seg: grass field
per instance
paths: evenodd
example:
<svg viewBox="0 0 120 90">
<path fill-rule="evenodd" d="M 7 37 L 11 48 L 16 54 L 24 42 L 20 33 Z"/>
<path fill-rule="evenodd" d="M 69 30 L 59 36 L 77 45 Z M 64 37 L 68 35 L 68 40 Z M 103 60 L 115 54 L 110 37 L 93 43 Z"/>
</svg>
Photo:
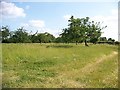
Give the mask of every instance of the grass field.
<svg viewBox="0 0 120 90">
<path fill-rule="evenodd" d="M 2 44 L 2 55 L 3 71 L 2 76 L 3 74 L 3 80 L 2 82 L 3 88 L 17 87 L 21 87 L 26 88 L 26 87 L 33 88 L 39 87 L 40 88 L 117 88 L 118 86 L 118 48 L 117 46 L 109 45 L 92 45 L 92 44 L 88 47 L 86 47 L 82 44 L 78 45 L 72 44 Z"/>
</svg>

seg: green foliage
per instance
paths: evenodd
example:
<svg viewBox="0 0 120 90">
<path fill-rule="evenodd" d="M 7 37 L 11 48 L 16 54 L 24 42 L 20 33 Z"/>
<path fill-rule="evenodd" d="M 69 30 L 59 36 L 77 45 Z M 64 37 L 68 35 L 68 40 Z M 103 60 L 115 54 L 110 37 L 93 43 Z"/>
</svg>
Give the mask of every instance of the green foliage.
<svg viewBox="0 0 120 90">
<path fill-rule="evenodd" d="M 2 26 L 1 30 L 0 30 L 2 37 L 2 42 L 9 42 L 8 38 L 9 38 L 10 33 L 9 28 L 8 26 Z"/>
<path fill-rule="evenodd" d="M 107 38 L 105 37 L 101 37 L 100 36 L 99 41 L 107 41 Z"/>
<path fill-rule="evenodd" d="M 63 43 L 64 41 L 62 37 L 58 37 L 55 39 L 55 43 Z"/>
<path fill-rule="evenodd" d="M 38 39 L 40 43 L 49 43 L 54 42 L 55 38 L 52 34 L 45 32 L 46 33 L 41 33 L 37 35 Z"/>
<path fill-rule="evenodd" d="M 32 43 L 30 42 L 35 43 L 50 43 L 55 41 L 55 37 L 51 34 L 47 32 L 43 33 L 37 33 L 37 32 L 34 34 L 30 34 L 32 35 L 28 34 L 28 33 L 23 27 L 19 28 L 15 31 L 11 31 L 10 33 L 10 31 L 8 27 L 8 26 L 3 27 L 5 26 L 3 26 L 0 32 L 2 35 L 1 34 L 2 37 L 1 38 L 3 43 Z"/>
<path fill-rule="evenodd" d="M 31 41 L 28 36 L 28 34 L 23 27 L 20 28 L 16 30 L 18 31 L 15 31 L 13 36 L 10 37 L 12 38 L 10 38 L 12 42 L 17 43 L 26 43 L 31 42 Z"/>
<path fill-rule="evenodd" d="M 96 43 L 98 39 L 101 35 L 102 32 L 100 31 L 105 28 L 106 28 L 106 26 L 104 27 L 100 27 L 100 24 L 102 23 L 98 22 L 93 22 L 95 21 L 90 22 L 89 17 L 83 18 L 74 18 L 72 15 L 69 21 L 68 19 L 69 24 L 68 26 L 70 27 L 63 29 L 63 34 L 62 32 L 61 36 L 65 42 L 69 41 L 76 42 L 76 44 L 79 42 L 83 42 L 84 40 L 86 47 L 87 45 L 87 41 L 89 41 L 93 43 Z"/>
<path fill-rule="evenodd" d="M 35 34 L 31 34 L 27 32 L 28 31 L 23 28 L 24 27 L 19 28 L 15 31 L 10 31 L 9 27 L 7 26 L 2 26 L 2 28 L 0 30 L 0 40 L 4 43 L 76 43 L 76 45 L 79 43 L 83 43 L 84 41 L 86 47 L 87 46 L 88 46 L 87 42 L 95 44 L 97 43 L 100 44 L 108 43 L 106 44 L 118 45 L 119 43 L 120 42 L 116 42 L 114 39 L 110 38 L 109 37 L 108 41 L 106 37 L 101 37 L 102 32 L 100 31 L 103 29 L 107 27 L 108 26 L 101 27 L 101 23 L 100 22 L 90 21 L 89 17 L 83 18 L 74 18 L 74 16 L 70 16 L 72 17 L 68 20 L 69 24 L 68 22 L 68 28 L 64 28 L 62 33 L 56 38 L 51 34 L 47 32 L 43 33 L 40 33 L 36 32 Z"/>
</svg>

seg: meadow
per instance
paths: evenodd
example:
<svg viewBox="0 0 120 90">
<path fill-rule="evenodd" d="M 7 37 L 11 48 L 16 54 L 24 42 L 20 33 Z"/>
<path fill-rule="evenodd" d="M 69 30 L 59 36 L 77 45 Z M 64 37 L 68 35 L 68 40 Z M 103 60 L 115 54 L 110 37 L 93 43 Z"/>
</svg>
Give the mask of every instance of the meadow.
<svg viewBox="0 0 120 90">
<path fill-rule="evenodd" d="M 86 47 L 82 44 L 77 45 L 73 44 L 57 44 L 51 43 L 47 44 L 31 43 L 24 43 L 22 44 L 2 44 L 2 77 L 2 87 L 5 88 L 57 88 L 117 88 L 118 86 L 118 46 L 112 45 L 106 45 L 108 44 L 100 45 L 96 44 L 96 45 L 91 44 L 89 47 Z"/>
</svg>

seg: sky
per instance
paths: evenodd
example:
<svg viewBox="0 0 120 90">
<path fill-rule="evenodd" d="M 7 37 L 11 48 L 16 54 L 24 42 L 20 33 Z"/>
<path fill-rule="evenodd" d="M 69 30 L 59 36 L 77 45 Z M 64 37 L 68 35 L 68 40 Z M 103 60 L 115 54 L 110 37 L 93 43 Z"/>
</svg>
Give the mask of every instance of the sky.
<svg viewBox="0 0 120 90">
<path fill-rule="evenodd" d="M 90 20 L 93 20 L 97 22 L 102 22 L 102 25 L 100 26 L 104 26 L 107 25 L 107 28 L 102 30 L 102 32 L 105 32 L 102 35 L 103 37 L 112 38 L 118 41 L 118 2 L 114 1 L 115 2 L 36 2 L 31 2 L 26 0 L 26 2 L 10 2 L 4 1 L 2 0 L 0 3 L 0 25 L 3 26 L 8 25 L 11 31 L 13 31 L 23 26 L 29 33 L 34 33 L 38 31 L 39 33 L 48 32 L 52 34 L 57 37 L 62 31 L 62 29 L 67 27 L 68 25 L 68 20 L 71 16 L 72 15 L 77 18 L 91 17 L 90 18 Z"/>
</svg>

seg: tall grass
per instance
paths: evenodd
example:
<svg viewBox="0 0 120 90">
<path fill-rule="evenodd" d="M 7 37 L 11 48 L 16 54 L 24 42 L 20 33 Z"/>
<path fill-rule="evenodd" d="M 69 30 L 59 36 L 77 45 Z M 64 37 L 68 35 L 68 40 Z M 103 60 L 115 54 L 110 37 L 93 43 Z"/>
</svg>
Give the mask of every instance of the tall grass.
<svg viewBox="0 0 120 90">
<path fill-rule="evenodd" d="M 90 47 L 86 47 L 82 44 L 78 45 L 70 44 L 56 44 L 50 43 L 52 44 L 2 44 L 2 48 L 3 76 L 3 87 L 38 87 L 42 88 L 42 87 L 46 88 L 65 87 L 80 87 L 78 88 L 85 87 L 90 87 L 88 88 L 94 87 L 98 88 L 97 87 L 101 88 L 106 87 L 113 87 L 111 88 L 117 87 L 117 73 L 118 75 L 117 68 L 118 70 L 117 63 L 118 65 L 117 59 L 117 55 L 112 56 L 114 57 L 109 58 L 105 58 L 105 59 L 109 59 L 102 62 L 96 65 L 94 65 L 94 62 L 95 62 L 105 55 L 106 56 L 110 55 L 114 50 L 114 52 L 116 51 L 117 53 L 117 46 L 107 45 L 91 45 Z M 86 71 L 82 71 L 82 67 L 83 68 L 90 64 L 90 63 L 93 64 L 90 68 L 93 68 L 92 72 L 89 72 L 89 68 L 85 70 Z M 110 77 L 111 78 L 113 79 L 111 81 Z"/>
</svg>

